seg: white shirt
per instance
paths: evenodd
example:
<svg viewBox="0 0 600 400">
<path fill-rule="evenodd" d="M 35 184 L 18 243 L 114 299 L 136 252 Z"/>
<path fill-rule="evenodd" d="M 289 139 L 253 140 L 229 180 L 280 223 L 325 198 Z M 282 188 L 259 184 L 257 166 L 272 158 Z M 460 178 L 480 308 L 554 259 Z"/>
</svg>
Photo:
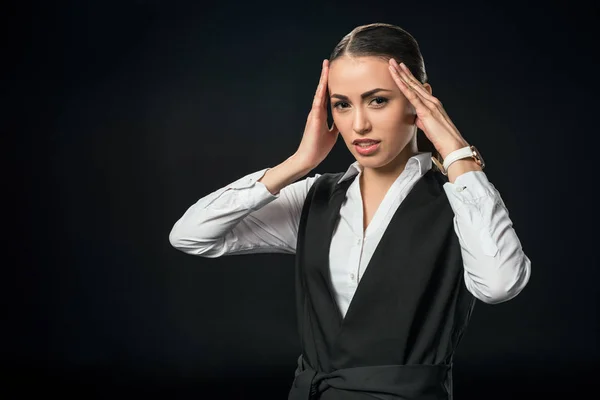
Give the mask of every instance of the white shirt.
<svg viewBox="0 0 600 400">
<path fill-rule="evenodd" d="M 295 254 L 299 220 L 306 196 L 311 186 L 321 174 L 316 174 L 288 185 L 274 196 L 262 182 L 257 182 L 269 168 L 265 168 L 250 174 L 200 199 L 190 207 L 174 225 L 169 237 L 171 245 L 184 253 L 211 258 L 229 255 L 260 253 L 282 253 Z M 446 182 L 443 187 L 455 215 L 453 220 L 454 228 L 461 247 L 466 287 L 475 297 L 488 304 L 495 304 L 512 299 L 525 287 L 531 275 L 531 262 L 524 253 L 500 194 L 490 182 L 483 171 L 469 171 L 457 177 L 454 183 Z M 340 210 L 340 220 L 333 233 L 329 257 L 331 279 L 338 305 L 344 316 L 360 281 L 381 237 L 395 212 L 415 184 L 432 166 L 431 153 L 423 152 L 411 157 L 402 172 L 389 189 L 363 235 L 363 209 L 359 181 L 363 169 L 357 161 L 353 162 L 340 180 L 353 179 Z"/>
</svg>

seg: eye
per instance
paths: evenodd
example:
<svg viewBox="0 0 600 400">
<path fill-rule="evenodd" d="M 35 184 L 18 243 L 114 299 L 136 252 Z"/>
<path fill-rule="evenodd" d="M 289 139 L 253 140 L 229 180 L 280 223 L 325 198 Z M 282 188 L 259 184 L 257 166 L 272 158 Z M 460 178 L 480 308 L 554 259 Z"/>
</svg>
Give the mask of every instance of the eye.
<svg viewBox="0 0 600 400">
<path fill-rule="evenodd" d="M 388 102 L 388 99 L 383 97 L 375 97 L 370 103 L 375 103 L 377 107 L 375 108 L 378 108 L 382 106 Z"/>
<path fill-rule="evenodd" d="M 343 105 L 347 106 L 348 104 L 347 102 L 339 101 L 333 104 L 333 106 L 334 110 L 336 108 L 346 108 L 344 107 L 339 107 Z"/>
<path fill-rule="evenodd" d="M 389 100 L 387 98 L 383 97 L 376 97 L 371 100 L 369 104 L 373 104 L 376 106 L 373 108 L 380 108 L 384 106 Z M 340 110 L 349 106 L 350 105 L 346 102 L 342 101 L 337 102 L 333 104 L 333 109 L 338 109 Z"/>
</svg>

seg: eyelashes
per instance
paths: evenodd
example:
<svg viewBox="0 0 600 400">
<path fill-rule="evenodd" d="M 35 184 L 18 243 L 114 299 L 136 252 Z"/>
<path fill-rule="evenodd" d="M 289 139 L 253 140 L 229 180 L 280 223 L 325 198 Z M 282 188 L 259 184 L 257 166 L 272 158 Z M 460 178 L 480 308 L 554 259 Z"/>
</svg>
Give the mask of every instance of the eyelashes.
<svg viewBox="0 0 600 400">
<path fill-rule="evenodd" d="M 384 106 L 389 101 L 387 98 L 383 97 L 375 97 L 368 103 L 370 104 L 374 104 L 374 108 L 380 108 Z M 343 101 L 339 101 L 333 104 L 333 108 L 341 110 L 342 109 L 347 108 L 348 103 Z M 343 105 L 345 107 L 339 107 Z"/>
</svg>

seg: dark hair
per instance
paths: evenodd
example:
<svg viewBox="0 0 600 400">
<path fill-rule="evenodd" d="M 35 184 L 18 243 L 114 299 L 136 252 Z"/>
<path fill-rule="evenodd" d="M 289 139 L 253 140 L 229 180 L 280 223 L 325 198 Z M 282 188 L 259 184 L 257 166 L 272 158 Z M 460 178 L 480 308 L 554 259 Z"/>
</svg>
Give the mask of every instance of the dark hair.
<svg viewBox="0 0 600 400">
<path fill-rule="evenodd" d="M 335 47 L 329 58 L 330 62 L 345 55 L 352 57 L 362 57 L 369 56 L 378 57 L 387 61 L 391 58 L 404 63 L 415 77 L 422 83 L 426 83 L 428 79 L 425 68 L 423 57 L 416 39 L 405 30 L 398 26 L 384 23 L 373 23 L 365 25 L 358 26 L 345 36 L 341 40 Z M 419 151 L 427 151 L 441 161 L 440 155 L 424 133 L 417 130 L 417 144 Z"/>
</svg>

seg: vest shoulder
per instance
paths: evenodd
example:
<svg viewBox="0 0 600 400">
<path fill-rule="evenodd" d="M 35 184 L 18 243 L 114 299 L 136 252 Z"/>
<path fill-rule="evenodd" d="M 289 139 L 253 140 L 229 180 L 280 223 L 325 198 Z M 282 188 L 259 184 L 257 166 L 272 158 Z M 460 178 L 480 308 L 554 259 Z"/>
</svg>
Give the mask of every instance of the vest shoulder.
<svg viewBox="0 0 600 400">
<path fill-rule="evenodd" d="M 321 184 L 331 184 L 335 185 L 344 174 L 344 172 L 326 172 L 322 174 L 321 174 L 315 183 L 318 182 Z"/>
<path fill-rule="evenodd" d="M 341 178 L 344 174 L 344 172 L 327 172 L 322 174 L 316 179 L 311 188 L 310 191 L 314 193 L 316 191 L 323 193 L 331 194 L 334 190 L 340 186 L 337 183 Z M 342 182 L 342 184 L 347 183 L 349 184 L 353 179 L 349 179 Z"/>
</svg>

